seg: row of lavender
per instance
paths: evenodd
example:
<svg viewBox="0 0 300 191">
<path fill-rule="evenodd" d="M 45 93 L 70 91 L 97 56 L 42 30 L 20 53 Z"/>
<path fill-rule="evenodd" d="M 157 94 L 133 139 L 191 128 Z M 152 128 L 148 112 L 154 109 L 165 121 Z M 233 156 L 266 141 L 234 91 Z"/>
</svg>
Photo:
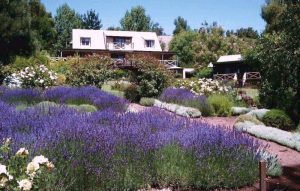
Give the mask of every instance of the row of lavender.
<svg viewBox="0 0 300 191">
<path fill-rule="evenodd" d="M 114 96 L 102 91 L 97 88 L 92 86 L 80 87 L 65 87 L 63 86 L 51 88 L 44 91 L 36 89 L 10 89 L 4 86 L 0 86 L 0 100 L 15 106 L 19 104 L 33 105 L 40 102 L 44 101 L 48 101 L 55 102 L 59 104 L 73 104 L 77 105 L 82 104 L 90 104 L 95 106 L 99 109 L 107 109 L 109 108 L 118 111 L 123 111 L 126 109 L 128 102 L 124 99 Z"/>
<path fill-rule="evenodd" d="M 28 98 L 22 100 L 30 101 L 42 95 L 50 100 L 65 103 L 77 100 L 89 100 L 101 110 L 91 113 L 81 113 L 65 106 L 51 107 L 45 112 L 44 108 L 38 107 L 32 107 L 26 110 L 18 111 L 8 102 L 15 96 L 21 95 L 21 93 L 12 93 L 8 96 L 10 90 L 4 90 L 1 96 L 0 107 L 0 139 L 11 137 L 13 141 L 13 150 L 22 147 L 30 148 L 32 157 L 37 153 L 45 155 L 55 164 L 56 168 L 53 174 L 47 180 L 46 186 L 48 190 L 135 190 L 148 187 L 164 187 L 197 188 L 238 187 L 253 183 L 257 178 L 257 171 L 258 152 L 262 147 L 252 139 L 238 132 L 221 128 L 175 116 L 156 109 L 152 109 L 139 113 L 126 113 L 121 111 L 119 106 L 124 106 L 126 102 L 92 87 L 78 88 L 60 88 L 48 90 L 43 94 L 28 93 Z"/>
</svg>

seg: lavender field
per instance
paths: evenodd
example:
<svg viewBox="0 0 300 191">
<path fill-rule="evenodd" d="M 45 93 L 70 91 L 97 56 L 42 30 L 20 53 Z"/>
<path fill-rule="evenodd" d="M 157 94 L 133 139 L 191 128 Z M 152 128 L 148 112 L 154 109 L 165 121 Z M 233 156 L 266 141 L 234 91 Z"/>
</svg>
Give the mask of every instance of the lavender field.
<svg viewBox="0 0 300 191">
<path fill-rule="evenodd" d="M 170 187 L 180 189 L 198 189 L 235 188 L 253 184 L 257 180 L 258 172 L 257 163 L 260 158 L 259 154 L 262 146 L 248 136 L 236 131 L 221 128 L 170 114 L 156 108 L 137 113 L 125 112 L 129 102 L 125 100 L 106 93 L 94 87 L 81 87 L 77 88 L 63 87 L 57 87 L 43 91 L 32 89 L 8 89 L 0 86 L 0 139 L 12 138 L 13 153 L 20 147 L 26 147 L 31 151 L 30 156 L 41 154 L 48 157 L 55 164 L 55 169 L 44 184 L 42 190 L 135 190 L 152 187 L 161 188 Z M 78 109 L 69 105 L 75 105 L 79 106 L 84 104 L 96 108 L 96 111 L 91 112 Z"/>
</svg>

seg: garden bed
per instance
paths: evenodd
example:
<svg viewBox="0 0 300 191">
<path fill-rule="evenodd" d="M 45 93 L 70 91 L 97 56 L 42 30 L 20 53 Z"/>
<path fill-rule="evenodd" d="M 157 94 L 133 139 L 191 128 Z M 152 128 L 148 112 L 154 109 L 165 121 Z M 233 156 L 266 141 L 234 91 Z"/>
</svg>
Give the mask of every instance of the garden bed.
<svg viewBox="0 0 300 191">
<path fill-rule="evenodd" d="M 138 113 L 126 112 L 127 102 L 121 99 L 91 87 L 81 88 L 67 88 L 59 87 L 42 92 L 33 90 L 2 90 L 0 94 L 0 139 L 10 137 L 13 141 L 13 149 L 25 147 L 32 151 L 32 155 L 40 153 L 48 157 L 56 166 L 53 176 L 49 177 L 49 186 L 55 190 L 66 188 L 73 190 L 105 190 L 112 189 L 121 190 L 130 189 L 135 190 L 150 187 L 171 187 L 175 189 L 188 189 L 192 188 L 207 189 L 222 188 L 226 187 L 235 188 L 253 184 L 257 179 L 258 170 L 257 163 L 261 156 L 256 153 L 263 146 L 253 139 L 239 132 L 212 125 L 183 117 L 178 117 L 158 109 L 152 108 Z M 28 105 L 32 99 L 32 91 L 36 93 L 37 99 L 33 102 L 38 102 L 46 100 L 58 102 L 60 106 L 49 106 L 46 113 L 42 107 L 33 107 L 20 111 L 15 110 L 16 102 L 25 101 Z M 97 107 L 98 111 L 90 113 L 80 112 L 64 105 L 70 103 L 81 104 L 87 102 Z M 19 95 L 18 99 L 7 101 L 8 95 L 12 98 Z"/>
</svg>

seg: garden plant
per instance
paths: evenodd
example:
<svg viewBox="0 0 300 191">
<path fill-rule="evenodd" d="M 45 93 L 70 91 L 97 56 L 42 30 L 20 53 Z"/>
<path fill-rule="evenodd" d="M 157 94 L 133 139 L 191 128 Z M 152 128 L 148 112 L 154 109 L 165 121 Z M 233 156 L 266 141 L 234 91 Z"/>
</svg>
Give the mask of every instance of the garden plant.
<svg viewBox="0 0 300 191">
<path fill-rule="evenodd" d="M 19 111 L 15 109 L 15 101 L 7 101 L 6 95 L 14 96 L 15 92 L 18 97 L 17 102 L 23 102 L 20 90 L 0 87 L 0 139 L 12 138 L 13 142 L 11 146 L 13 152 L 17 152 L 18 148 L 24 147 L 31 151 L 31 155 L 41 154 L 48 157 L 55 164 L 55 168 L 43 186 L 49 190 L 134 190 L 151 187 L 172 187 L 176 189 L 186 189 L 195 188 L 202 189 L 225 188 L 236 188 L 254 183 L 257 179 L 258 172 L 257 163 L 262 157 L 263 146 L 252 138 L 237 131 L 225 129 L 180 117 L 167 113 L 162 110 L 153 108 L 146 111 L 137 113 L 125 112 L 127 101 L 106 93 L 94 87 L 58 87 L 49 89 L 45 91 L 38 91 L 40 101 L 49 101 L 56 102 L 56 104 L 42 104 Z M 92 104 L 99 110 L 92 112 L 81 112 L 66 105 L 69 104 Z M 25 98 L 28 93 L 24 93 Z"/>
</svg>

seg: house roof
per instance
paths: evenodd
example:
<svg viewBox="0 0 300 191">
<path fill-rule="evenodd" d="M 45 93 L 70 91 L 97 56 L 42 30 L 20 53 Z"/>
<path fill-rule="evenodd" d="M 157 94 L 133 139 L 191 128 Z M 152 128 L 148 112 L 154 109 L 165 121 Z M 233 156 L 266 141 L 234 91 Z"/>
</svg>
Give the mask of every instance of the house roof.
<svg viewBox="0 0 300 191">
<path fill-rule="evenodd" d="M 173 36 L 170 36 L 164 35 L 162 36 L 158 36 L 159 41 L 165 44 L 165 47 L 163 51 L 169 51 L 169 47 L 171 40 L 172 42 Z"/>
<path fill-rule="evenodd" d="M 157 36 L 155 32 L 145 32 L 129 31 L 117 31 L 103 30 L 105 36 L 124 37 L 141 37 L 145 39 L 152 39 L 157 38 Z"/>
<path fill-rule="evenodd" d="M 241 55 L 242 54 L 239 54 L 235 55 L 229 55 L 221 56 L 217 61 L 217 63 L 232 62 L 242 61 L 243 59 Z"/>
</svg>

